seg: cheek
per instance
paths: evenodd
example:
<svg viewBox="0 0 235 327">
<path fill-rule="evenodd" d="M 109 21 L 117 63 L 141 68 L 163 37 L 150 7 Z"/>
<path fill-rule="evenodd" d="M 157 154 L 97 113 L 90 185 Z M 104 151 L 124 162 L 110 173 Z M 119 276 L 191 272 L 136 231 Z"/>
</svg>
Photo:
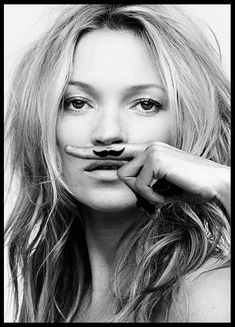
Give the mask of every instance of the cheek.
<svg viewBox="0 0 235 327">
<path fill-rule="evenodd" d="M 61 157 L 63 170 L 63 174 L 69 184 L 73 189 L 76 185 L 78 179 L 73 177 L 80 175 L 80 170 L 84 163 L 83 159 L 75 158 L 68 154 L 63 150 L 66 145 L 88 145 L 88 139 L 89 131 L 83 127 L 88 125 L 78 123 L 76 117 L 67 116 L 62 114 L 58 122 L 57 129 L 57 143 L 59 152 Z"/>
<path fill-rule="evenodd" d="M 63 114 L 58 123 L 57 128 L 57 143 L 59 152 L 61 157 L 63 169 L 63 173 L 70 185 L 76 183 L 76 178 L 74 181 L 74 176 L 77 176 L 83 164 L 83 160 L 78 158 L 73 157 L 69 155 L 63 150 L 66 145 L 88 145 L 88 134 L 89 134 L 88 130 L 84 128 L 84 124 L 78 124 L 76 117 L 69 117 Z"/>
<path fill-rule="evenodd" d="M 169 116 L 167 115 L 161 116 L 152 119 L 150 118 L 141 121 L 141 123 L 137 122 L 138 123 L 132 123 L 130 126 L 130 135 L 131 141 L 129 142 L 138 143 L 150 141 L 162 142 L 171 145 L 173 139 L 172 130 L 171 120 Z"/>
<path fill-rule="evenodd" d="M 57 140 L 59 147 L 63 147 L 68 144 L 71 145 L 85 145 L 88 143 L 89 135 L 88 124 L 79 122 L 79 124 L 76 118 L 77 117 L 74 117 L 63 115 L 59 120 L 57 128 Z"/>
</svg>

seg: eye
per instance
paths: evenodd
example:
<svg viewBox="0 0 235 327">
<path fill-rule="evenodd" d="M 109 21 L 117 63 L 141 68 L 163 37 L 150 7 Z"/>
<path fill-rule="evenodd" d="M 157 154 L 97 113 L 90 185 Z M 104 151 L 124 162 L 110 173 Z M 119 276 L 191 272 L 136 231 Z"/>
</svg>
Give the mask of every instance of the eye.
<svg viewBox="0 0 235 327">
<path fill-rule="evenodd" d="M 137 110 L 144 113 L 150 113 L 157 112 L 163 108 L 163 105 L 157 101 L 154 100 L 150 98 L 144 98 L 137 100 L 137 101 L 132 108 L 132 109 Z"/>
<path fill-rule="evenodd" d="M 64 110 L 69 111 L 69 110 L 77 112 L 81 112 L 90 108 L 91 108 L 91 106 L 88 100 L 84 98 L 80 97 L 72 97 L 64 100 Z"/>
</svg>

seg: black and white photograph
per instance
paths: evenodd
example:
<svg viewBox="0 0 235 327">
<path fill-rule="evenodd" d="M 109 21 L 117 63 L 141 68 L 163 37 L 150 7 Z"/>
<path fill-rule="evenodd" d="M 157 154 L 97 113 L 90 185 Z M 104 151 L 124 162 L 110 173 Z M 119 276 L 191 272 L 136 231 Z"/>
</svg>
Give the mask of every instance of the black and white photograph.
<svg viewBox="0 0 235 327">
<path fill-rule="evenodd" d="M 223 323 L 231 322 L 231 279 L 230 275 L 231 255 L 231 194 L 230 33 L 230 4 L 101 4 L 4 4 L 4 322 L 25 323 Z"/>
</svg>

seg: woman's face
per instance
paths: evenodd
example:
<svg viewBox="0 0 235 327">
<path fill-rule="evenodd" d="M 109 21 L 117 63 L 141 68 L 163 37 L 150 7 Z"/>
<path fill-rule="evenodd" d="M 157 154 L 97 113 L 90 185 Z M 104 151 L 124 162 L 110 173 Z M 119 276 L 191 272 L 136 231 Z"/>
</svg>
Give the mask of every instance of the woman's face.
<svg viewBox="0 0 235 327">
<path fill-rule="evenodd" d="M 167 96 L 158 72 L 141 40 L 130 31 L 119 31 L 101 30 L 87 33 L 80 40 L 75 51 L 73 71 L 69 85 L 65 93 L 64 109 L 60 114 L 57 131 L 57 139 L 62 160 L 63 170 L 63 175 L 72 191 L 80 202 L 89 207 L 100 211 L 107 212 L 121 211 L 135 206 L 136 198 L 134 194 L 117 176 L 116 170 L 100 170 L 86 171 L 87 167 L 95 160 L 77 158 L 67 154 L 64 150 L 65 145 L 86 146 L 96 145 L 103 147 L 119 143 L 121 148 L 121 143 L 143 143 L 149 141 L 156 141 L 171 143 L 171 119 L 169 110 L 166 105 Z"/>
</svg>

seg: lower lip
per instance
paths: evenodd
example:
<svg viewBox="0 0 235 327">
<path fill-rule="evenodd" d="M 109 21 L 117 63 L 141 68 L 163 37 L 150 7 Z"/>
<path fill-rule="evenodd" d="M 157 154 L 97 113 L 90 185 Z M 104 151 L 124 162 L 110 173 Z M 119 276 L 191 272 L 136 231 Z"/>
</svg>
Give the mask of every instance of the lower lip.
<svg viewBox="0 0 235 327">
<path fill-rule="evenodd" d="M 117 174 L 117 170 L 94 170 L 92 171 L 87 171 L 88 174 L 93 177 L 99 179 L 107 181 L 114 180 L 115 180 L 119 179 Z"/>
</svg>

